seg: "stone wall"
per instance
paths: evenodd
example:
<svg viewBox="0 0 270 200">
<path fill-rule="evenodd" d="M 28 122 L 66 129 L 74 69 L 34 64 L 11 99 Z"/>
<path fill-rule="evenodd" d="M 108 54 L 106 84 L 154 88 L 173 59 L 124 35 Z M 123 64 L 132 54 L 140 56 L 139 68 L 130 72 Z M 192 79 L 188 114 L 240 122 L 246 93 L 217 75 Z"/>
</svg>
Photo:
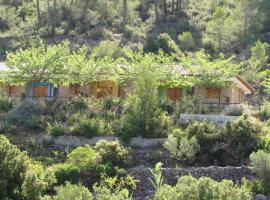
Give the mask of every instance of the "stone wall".
<svg viewBox="0 0 270 200">
<path fill-rule="evenodd" d="M 48 142 L 52 142 L 57 145 L 68 146 L 77 146 L 90 145 L 94 145 L 100 140 L 106 140 L 110 141 L 121 140 L 120 138 L 112 136 L 100 137 L 87 138 L 78 136 L 62 136 L 58 137 L 48 136 L 41 136 L 36 138 L 39 142 L 44 142 L 44 141 Z M 141 148 L 147 148 L 162 147 L 166 140 L 166 138 L 147 138 L 135 137 L 131 139 L 131 140 L 128 144 L 128 146 L 132 147 Z"/>
<path fill-rule="evenodd" d="M 234 181 L 236 183 L 240 183 L 243 178 L 252 179 L 254 175 L 249 167 L 245 166 L 237 167 L 219 167 L 214 166 L 210 167 L 197 167 L 177 169 L 175 168 L 163 168 L 163 175 L 165 182 L 170 185 L 176 185 L 177 181 L 180 176 L 189 175 L 189 174 L 197 178 L 204 177 L 209 177 L 215 180 L 220 181 L 225 179 Z M 135 193 L 134 194 L 135 199 L 149 199 L 154 196 L 155 191 L 150 181 L 151 175 L 148 169 L 142 168 L 136 168 L 129 171 L 139 182 Z"/>
<path fill-rule="evenodd" d="M 217 125 L 224 126 L 225 126 L 227 122 L 232 121 L 233 121 L 239 118 L 239 116 L 229 116 L 215 115 L 211 115 L 193 114 L 180 114 L 180 124 L 186 124 L 193 121 L 199 121 L 208 120 L 208 121 L 213 123 Z"/>
</svg>

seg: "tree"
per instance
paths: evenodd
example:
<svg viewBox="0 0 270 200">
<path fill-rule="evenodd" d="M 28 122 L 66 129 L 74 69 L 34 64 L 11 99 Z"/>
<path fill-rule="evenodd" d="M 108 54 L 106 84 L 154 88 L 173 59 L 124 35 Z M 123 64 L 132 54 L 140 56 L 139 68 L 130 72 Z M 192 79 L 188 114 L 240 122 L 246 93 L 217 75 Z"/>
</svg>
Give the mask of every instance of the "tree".
<svg viewBox="0 0 270 200">
<path fill-rule="evenodd" d="M 38 28 L 42 27 L 41 26 L 41 20 L 40 7 L 40 1 L 38 0 L 36 0 L 36 4 L 37 16 Z"/>
<path fill-rule="evenodd" d="M 231 83 L 229 83 L 228 80 L 238 74 L 240 65 L 232 63 L 233 57 L 225 58 L 223 54 L 220 54 L 216 59 L 212 59 L 211 56 L 203 51 L 199 51 L 194 53 L 190 53 L 186 55 L 181 55 L 180 59 L 180 63 L 181 63 L 184 69 L 188 70 L 191 75 L 193 75 L 194 81 L 193 79 L 193 84 L 201 86 L 203 85 L 215 87 L 224 87 Z"/>
<path fill-rule="evenodd" d="M 256 38 L 258 33 L 262 30 L 263 24 L 264 18 L 265 20 L 264 14 L 262 11 L 261 13 L 259 8 L 261 3 L 260 1 L 252 0 L 239 0 L 235 2 L 236 4 L 232 14 L 236 23 L 238 20 L 238 24 L 240 28 L 240 33 L 239 38 L 241 42 L 242 46 L 246 46 L 247 43 L 251 40 L 251 41 L 255 39 Z"/>
<path fill-rule="evenodd" d="M 186 50 L 191 51 L 189 50 L 194 50 L 194 49 L 196 45 L 191 33 L 189 32 L 183 32 L 182 34 L 178 36 L 178 39 L 180 43 L 180 47 L 182 50 Z"/>
<path fill-rule="evenodd" d="M 215 9 L 210 21 L 206 23 L 206 31 L 204 37 L 204 43 L 206 44 L 208 43 L 213 46 L 214 50 L 218 52 L 220 52 L 229 49 L 231 44 L 230 42 L 234 40 L 234 37 L 233 39 L 235 29 L 234 28 L 234 21 L 232 17 L 228 15 L 229 10 L 225 7 L 221 6 L 217 6 Z"/>
<path fill-rule="evenodd" d="M 41 41 L 37 47 L 33 46 L 31 48 L 24 50 L 21 49 L 14 53 L 9 53 L 7 57 L 7 63 L 9 67 L 9 71 L 4 74 L 6 82 L 16 85 L 24 84 L 30 82 L 40 82 L 47 81 L 56 85 L 67 79 L 64 75 L 66 74 L 66 70 L 65 65 L 70 54 L 69 43 L 65 42 L 55 45 L 49 45 L 48 47 Z"/>
<path fill-rule="evenodd" d="M 264 72 L 263 71 L 265 68 L 266 70 L 268 65 L 267 63 L 269 59 L 268 55 L 269 45 L 266 43 L 262 43 L 262 42 L 258 40 L 251 49 L 251 57 L 247 60 L 245 70 L 245 76 L 247 80 L 253 81 L 257 81 L 257 80 L 261 74 L 263 77 Z"/>
<path fill-rule="evenodd" d="M 125 27 L 127 23 L 127 10 L 128 12 L 127 4 L 127 0 L 122 0 L 123 2 L 123 27 Z"/>
</svg>

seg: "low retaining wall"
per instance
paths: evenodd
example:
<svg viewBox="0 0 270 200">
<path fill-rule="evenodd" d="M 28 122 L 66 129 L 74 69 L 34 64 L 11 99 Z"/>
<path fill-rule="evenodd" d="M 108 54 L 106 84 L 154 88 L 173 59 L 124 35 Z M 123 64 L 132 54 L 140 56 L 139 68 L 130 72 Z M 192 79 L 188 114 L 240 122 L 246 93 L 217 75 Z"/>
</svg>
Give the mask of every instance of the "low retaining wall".
<svg viewBox="0 0 270 200">
<path fill-rule="evenodd" d="M 62 136 L 58 137 L 48 136 L 42 136 L 44 137 L 39 137 L 38 140 L 40 142 L 52 142 L 57 145 L 68 146 L 77 146 L 90 145 L 94 145 L 100 140 L 106 140 L 110 141 L 121 140 L 120 138 L 112 136 L 100 137 L 94 137 L 90 139 L 88 138 L 77 136 Z M 155 138 L 151 139 L 138 137 L 133 137 L 135 138 L 132 138 L 128 145 L 132 147 L 145 148 L 161 147 L 165 142 L 167 138 Z"/>
<path fill-rule="evenodd" d="M 236 183 L 240 183 L 243 178 L 250 179 L 254 178 L 254 175 L 249 167 L 245 166 L 237 167 L 218 167 L 212 166 L 214 167 L 201 167 L 195 168 L 197 167 L 177 169 L 173 168 L 164 168 L 163 171 L 164 182 L 170 185 L 176 185 L 177 181 L 180 176 L 189 175 L 189 174 L 196 178 L 205 177 L 209 177 L 217 181 L 221 181 L 225 179 L 234 181 Z M 135 199 L 149 199 L 154 196 L 155 190 L 153 186 L 150 181 L 150 179 L 152 176 L 148 170 L 144 168 L 136 168 L 129 171 L 139 182 L 135 194 L 134 192 Z"/>
<path fill-rule="evenodd" d="M 239 118 L 239 116 L 228 116 L 216 115 L 212 115 L 194 114 L 180 114 L 180 124 L 185 124 L 189 123 L 193 121 L 199 121 L 208 120 L 208 121 L 213 123 L 217 125 L 225 126 L 227 122 L 232 121 L 233 121 Z"/>
</svg>

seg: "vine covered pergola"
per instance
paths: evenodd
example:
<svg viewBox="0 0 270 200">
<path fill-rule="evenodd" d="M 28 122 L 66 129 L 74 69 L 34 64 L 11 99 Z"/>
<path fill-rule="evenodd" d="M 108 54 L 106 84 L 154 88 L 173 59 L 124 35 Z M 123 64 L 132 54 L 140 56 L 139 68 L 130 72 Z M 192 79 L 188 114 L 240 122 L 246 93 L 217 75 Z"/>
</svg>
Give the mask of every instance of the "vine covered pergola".
<svg viewBox="0 0 270 200">
<path fill-rule="evenodd" d="M 232 58 L 226 58 L 222 55 L 213 60 L 208 54 L 203 51 L 199 51 L 195 53 L 182 54 L 181 56 L 168 55 L 159 50 L 158 54 L 138 52 L 131 52 L 126 56 L 115 59 L 111 57 L 107 56 L 103 58 L 97 58 L 88 53 L 88 48 L 84 46 L 74 51 L 70 50 L 68 41 L 57 44 L 46 46 L 42 41 L 37 45 L 27 49 L 20 49 L 14 53 L 8 53 L 6 63 L 9 69 L 2 74 L 0 81 L 6 84 L 13 85 L 22 85 L 31 82 L 41 82 L 45 81 L 57 85 L 66 85 L 74 84 L 85 85 L 97 80 L 113 80 L 122 83 L 130 80 L 134 80 L 138 74 L 144 70 L 151 70 L 155 75 L 155 77 L 159 84 L 174 87 L 184 87 L 198 85 L 206 85 L 216 87 L 223 87 L 228 84 L 228 80 L 238 73 L 239 65 L 232 62 Z M 183 70 L 188 73 L 183 73 L 175 68 Z"/>
</svg>

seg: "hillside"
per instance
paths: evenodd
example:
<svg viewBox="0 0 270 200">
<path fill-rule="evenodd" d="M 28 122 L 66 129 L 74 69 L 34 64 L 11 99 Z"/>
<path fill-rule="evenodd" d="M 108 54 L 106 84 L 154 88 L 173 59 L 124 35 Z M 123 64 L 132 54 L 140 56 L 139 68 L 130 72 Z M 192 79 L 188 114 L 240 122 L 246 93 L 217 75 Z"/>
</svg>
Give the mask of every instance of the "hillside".
<svg viewBox="0 0 270 200">
<path fill-rule="evenodd" d="M 156 51 L 158 45 L 154 42 L 161 33 L 167 33 L 176 43 L 182 51 L 194 51 L 203 48 L 213 55 L 221 52 L 227 55 L 238 54 L 241 59 L 246 59 L 250 53 L 250 48 L 258 39 L 269 43 L 269 26 L 270 16 L 268 11 L 270 8 L 270 2 L 267 0 L 258 1 L 250 0 L 239 0 L 235 1 L 229 0 L 204 0 L 200 1 L 194 0 L 136 0 L 132 1 L 128 0 L 109 0 L 105 1 L 97 0 L 92 1 L 86 0 L 66 0 L 62 1 L 50 0 L 36 0 L 32 1 L 24 0 L 0 0 L 0 58 L 5 59 L 6 51 L 13 51 L 21 47 L 25 48 L 36 42 L 40 37 L 49 43 L 55 43 L 66 39 L 70 40 L 73 48 L 77 48 L 84 44 L 91 46 L 95 46 L 104 40 L 118 41 L 121 46 L 129 46 L 135 50 L 143 46 L 145 51 Z"/>
</svg>

